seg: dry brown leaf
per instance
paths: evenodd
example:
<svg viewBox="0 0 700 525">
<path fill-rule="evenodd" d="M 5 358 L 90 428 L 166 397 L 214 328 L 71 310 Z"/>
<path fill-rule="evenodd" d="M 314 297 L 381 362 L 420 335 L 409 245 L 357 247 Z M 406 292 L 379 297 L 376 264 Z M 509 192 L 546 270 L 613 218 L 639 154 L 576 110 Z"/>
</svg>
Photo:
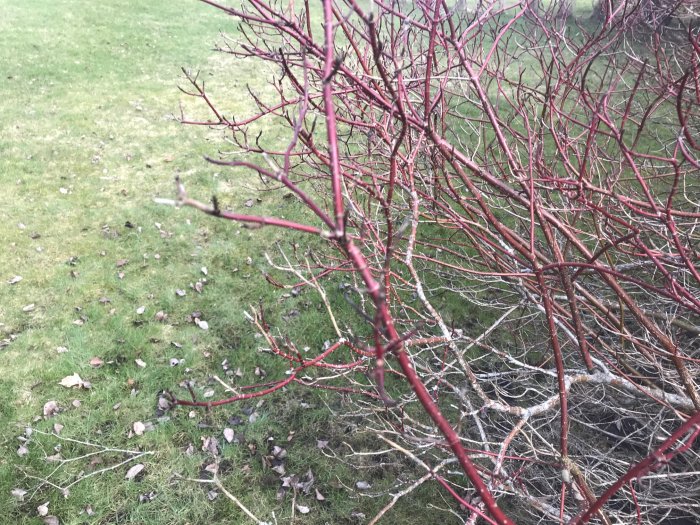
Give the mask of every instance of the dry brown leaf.
<svg viewBox="0 0 700 525">
<path fill-rule="evenodd" d="M 144 432 L 146 428 L 143 422 L 139 421 L 133 423 L 133 430 L 136 435 L 139 436 L 143 435 Z"/>
<path fill-rule="evenodd" d="M 206 452 L 210 452 L 211 454 L 215 456 L 219 454 L 218 440 L 213 436 L 211 437 L 203 437 L 201 438 L 203 442 L 202 451 Z"/>
<path fill-rule="evenodd" d="M 69 388 L 77 387 L 80 388 L 85 385 L 83 381 L 77 373 L 72 374 L 72 375 L 64 377 L 59 383 L 62 386 Z"/>
<path fill-rule="evenodd" d="M 145 467 L 144 465 L 139 463 L 131 467 L 126 474 L 125 477 L 126 480 L 133 480 L 137 476 L 143 471 Z"/>
<path fill-rule="evenodd" d="M 57 413 L 60 410 L 56 401 L 51 400 L 51 401 L 46 402 L 43 407 L 43 413 L 45 417 L 50 417 Z"/>
<path fill-rule="evenodd" d="M 27 491 L 19 488 L 16 488 L 11 491 L 12 498 L 13 497 L 19 501 L 24 501 L 24 497 L 27 493 Z"/>
</svg>

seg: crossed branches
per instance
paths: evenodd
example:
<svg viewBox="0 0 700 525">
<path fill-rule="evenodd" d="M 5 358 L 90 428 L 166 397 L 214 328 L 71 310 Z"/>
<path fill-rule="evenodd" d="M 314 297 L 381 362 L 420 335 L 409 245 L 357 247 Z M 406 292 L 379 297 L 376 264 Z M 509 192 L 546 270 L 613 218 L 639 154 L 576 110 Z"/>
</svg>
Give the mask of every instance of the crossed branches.
<svg viewBox="0 0 700 525">
<path fill-rule="evenodd" d="M 532 0 L 516 3 L 482 2 L 475 9 L 433 0 L 411 3 L 374 0 L 367 7 L 353 0 L 322 0 L 322 18 L 311 6 L 249 0 L 239 9 L 204 0 L 239 20 L 243 42 L 222 46 L 221 51 L 274 64 L 282 76 L 270 83 L 277 103 L 250 91 L 255 113 L 243 119 L 225 118 L 197 78 L 190 75 L 191 91 L 213 112 L 214 120 L 184 122 L 224 127 L 241 157 L 210 162 L 243 168 L 292 192 L 308 212 L 308 223 L 237 213 L 190 198 L 178 179 L 176 204 L 193 207 L 217 218 L 300 231 L 325 240 L 327 251 L 288 257 L 277 268 L 321 295 L 334 329 L 335 342 L 306 359 L 290 340 L 266 324 L 261 312 L 249 316 L 276 355 L 290 363 L 287 377 L 216 402 L 176 399 L 179 404 L 209 407 L 268 394 L 294 383 L 355 395 L 357 410 L 380 439 L 413 459 L 465 509 L 467 522 L 517 523 L 656 522 L 666 517 L 700 516 L 700 511 L 685 495 L 699 484 L 695 476 L 658 476 L 651 471 L 697 472 L 700 412 L 700 170 L 700 34 L 690 29 L 682 45 L 666 42 L 657 35 L 629 34 L 623 19 L 610 16 L 604 25 L 572 20 Z M 270 149 L 251 139 L 250 125 L 265 119 L 285 124 L 290 134 L 287 149 Z M 354 296 L 349 314 L 332 310 L 324 283 L 331 275 L 344 275 Z M 436 473 L 454 461 L 463 475 Z M 398 490 L 383 514 L 411 490 Z M 369 336 L 357 336 L 351 324 L 364 324 Z M 517 508 L 511 518 L 500 507 Z M 241 156 L 260 155 L 260 164 Z"/>
</svg>

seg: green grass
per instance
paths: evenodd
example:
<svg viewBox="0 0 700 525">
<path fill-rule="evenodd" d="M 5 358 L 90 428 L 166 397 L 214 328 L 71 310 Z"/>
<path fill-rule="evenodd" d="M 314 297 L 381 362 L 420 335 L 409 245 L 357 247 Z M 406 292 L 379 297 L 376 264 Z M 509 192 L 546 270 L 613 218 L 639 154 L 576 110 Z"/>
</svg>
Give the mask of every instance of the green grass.
<svg viewBox="0 0 700 525">
<path fill-rule="evenodd" d="M 243 371 L 242 383 L 254 382 L 256 365 L 273 376 L 282 374 L 279 362 L 257 351 L 261 344 L 242 312 L 251 305 L 266 304 L 272 324 L 293 308 L 302 314 L 287 325 L 307 345 L 320 345 L 333 334 L 312 292 L 286 300 L 263 280 L 264 252 L 276 241 L 293 242 L 295 238 L 270 229 L 253 232 L 194 213 L 153 204 L 153 196 L 172 196 L 174 174 L 181 174 L 191 193 L 205 198 L 217 191 L 226 205 L 237 207 L 256 195 L 255 178 L 207 165 L 201 157 L 216 153 L 222 137 L 219 131 L 181 126 L 173 116 L 182 104 L 188 115 L 207 116 L 176 88 L 185 85 L 180 66 L 200 70 L 214 88 L 225 85 L 227 97 L 217 101 L 229 112 L 245 116 L 247 108 L 236 94 L 247 82 L 264 91 L 264 75 L 253 65 L 211 52 L 220 30 L 235 32 L 235 23 L 224 15 L 193 0 L 155 2 L 63 0 L 20 2 L 0 1 L 0 98 L 0 180 L 4 193 L 0 206 L 0 341 L 0 523 L 42 523 L 35 507 L 49 501 L 49 512 L 66 524 L 148 523 L 153 524 L 244 523 L 240 510 L 223 496 L 209 502 L 206 486 L 172 480 L 175 473 L 195 478 L 210 459 L 201 449 L 202 437 L 217 436 L 228 463 L 222 478 L 228 489 L 263 520 L 289 522 L 292 500 L 276 501 L 279 479 L 260 461 L 271 437 L 289 449 L 288 472 L 302 475 L 312 467 L 325 503 L 304 496 L 300 502 L 313 508 L 296 523 L 355 523 L 352 512 L 363 512 L 369 519 L 389 498 L 361 498 L 343 485 L 352 485 L 359 474 L 316 449 L 316 438 L 325 437 L 343 456 L 343 442 L 361 442 L 369 437 L 345 434 L 344 424 L 329 425 L 326 403 L 342 412 L 341 400 L 292 389 L 264 401 L 257 421 L 235 428 L 244 434 L 244 444 L 224 444 L 222 433 L 227 419 L 254 405 L 232 405 L 209 413 L 178 409 L 161 416 L 156 412 L 158 395 L 164 388 L 186 397 L 179 383 L 191 378 L 198 393 L 213 387 L 216 399 L 226 394 L 209 376 L 223 373 L 222 360 Z M 108 447 L 153 452 L 142 458 L 146 472 L 137 482 L 123 479 L 130 464 L 92 477 L 73 486 L 68 497 L 41 481 L 57 467 L 45 458 L 60 452 L 62 458 L 81 457 L 95 448 L 35 432 L 28 440 L 26 456 L 16 454 L 27 426 L 50 433 L 56 423 L 64 426 L 59 436 Z M 427 501 L 443 504 L 433 487 L 428 487 L 388 515 L 386 523 L 424 522 Z M 93 465 L 90 457 L 67 464 L 50 478 L 56 485 L 66 485 L 80 475 L 124 461 L 124 454 L 106 453 Z M 266 192 L 256 211 L 275 209 L 289 217 L 299 213 L 294 204 Z M 392 482 L 398 471 L 374 465 L 364 473 L 378 490 Z M 75 372 L 91 384 L 91 389 L 65 389 L 58 381 Z M 130 435 L 134 421 L 150 422 L 154 429 L 141 436 Z M 211 327 L 205 332 L 187 320 L 197 310 Z M 43 418 L 42 407 L 52 399 L 61 409 L 53 418 Z M 201 267 L 208 267 L 207 284 L 200 295 L 189 286 L 203 277 Z M 9 495 L 17 487 L 29 491 L 22 503 Z M 157 311 L 168 312 L 166 323 L 153 319 Z M 89 366 L 93 356 L 105 361 L 100 369 Z M 266 129 L 269 140 L 281 140 L 277 130 Z M 139 495 L 156 493 L 151 502 L 139 502 Z M 172 358 L 184 360 L 179 366 L 169 366 Z M 187 290 L 185 298 L 176 296 L 177 288 Z M 6 283 L 16 275 L 23 279 L 15 284 Z"/>
</svg>

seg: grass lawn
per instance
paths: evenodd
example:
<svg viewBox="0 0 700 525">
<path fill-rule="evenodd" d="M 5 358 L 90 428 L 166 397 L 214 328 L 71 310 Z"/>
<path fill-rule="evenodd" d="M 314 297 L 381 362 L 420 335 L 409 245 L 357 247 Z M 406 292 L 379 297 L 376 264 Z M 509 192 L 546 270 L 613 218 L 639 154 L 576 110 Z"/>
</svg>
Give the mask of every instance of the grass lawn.
<svg viewBox="0 0 700 525">
<path fill-rule="evenodd" d="M 269 228 L 253 232 L 188 211 L 155 205 L 152 198 L 173 196 L 173 176 L 180 173 L 191 192 L 204 199 L 216 191 L 226 206 L 239 207 L 252 198 L 257 212 L 297 213 L 294 204 L 275 194 L 257 194 L 255 180 L 244 173 L 218 169 L 202 161 L 203 154 L 215 155 L 223 140 L 220 131 L 181 126 L 173 116 L 182 104 L 188 113 L 203 115 L 176 87 L 185 83 L 179 67 L 198 69 L 230 98 L 218 101 L 232 113 L 244 115 L 242 90 L 247 82 L 262 87 L 265 72 L 211 51 L 220 29 L 233 33 L 235 24 L 220 13 L 193 0 L 158 2 L 64 0 L 0 1 L 0 180 L 3 190 L 0 217 L 0 523 L 43 523 L 39 510 L 67 524 L 145 523 L 149 524 L 252 523 L 214 486 L 174 480 L 174 474 L 195 478 L 209 475 L 203 468 L 214 461 L 210 437 L 218 438 L 221 480 L 262 521 L 285 523 L 357 523 L 369 518 L 389 500 L 380 488 L 397 476 L 399 467 L 379 463 L 358 474 L 315 446 L 324 437 L 342 458 L 344 441 L 362 441 L 363 435 L 347 437 L 326 421 L 328 407 L 343 411 L 339 400 L 293 389 L 256 404 L 228 406 L 211 412 L 158 411 L 159 393 L 166 388 L 186 397 L 182 382 L 191 379 L 199 396 L 213 390 L 212 400 L 225 396 L 224 388 L 210 377 L 215 374 L 240 384 L 256 382 L 256 367 L 273 376 L 283 373 L 282 365 L 259 351 L 261 343 L 242 311 L 259 302 L 271 307 L 271 323 L 292 309 L 302 313 L 286 324 L 304 345 L 320 345 L 333 334 L 319 310 L 322 302 L 310 292 L 286 299 L 263 280 L 264 253 L 277 239 L 295 240 Z M 303 476 L 311 467 L 325 502 L 300 493 L 296 502 L 311 509 L 307 515 L 294 510 L 290 493 L 278 502 L 279 474 L 264 466 L 262 458 L 275 443 L 287 448 L 286 472 Z M 437 512 L 425 502 L 448 506 L 428 487 L 418 497 L 392 510 L 384 523 L 418 523 Z M 351 488 L 356 480 L 371 477 L 374 497 L 361 497 Z M 58 383 L 76 373 L 90 388 L 69 388 Z M 192 323 L 192 312 L 199 312 L 210 328 L 206 331 Z M 129 468 L 140 463 L 145 469 L 133 480 L 124 479 Z M 222 433 L 229 426 L 237 436 L 229 445 Z M 226 376 L 222 361 L 243 376 Z M 453 522 L 453 515 L 439 512 L 440 521 Z M 64 493 L 59 489 L 87 476 Z M 200 294 L 193 285 L 207 279 Z M 148 453 L 142 456 L 107 449 Z"/>
</svg>

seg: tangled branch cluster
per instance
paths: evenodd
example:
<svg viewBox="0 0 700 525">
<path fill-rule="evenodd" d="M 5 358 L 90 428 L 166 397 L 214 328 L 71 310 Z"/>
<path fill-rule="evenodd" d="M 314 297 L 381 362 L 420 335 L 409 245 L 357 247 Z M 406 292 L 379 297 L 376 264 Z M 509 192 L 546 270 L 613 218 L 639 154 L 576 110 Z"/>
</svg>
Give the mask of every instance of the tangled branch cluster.
<svg viewBox="0 0 700 525">
<path fill-rule="evenodd" d="M 700 448 L 700 264 L 700 34 L 688 28 L 682 42 L 667 43 L 660 32 L 630 36 L 624 17 L 611 7 L 601 22 L 567 20 L 556 1 L 548 9 L 536 1 L 467 3 L 438 0 L 322 0 L 322 21 L 316 5 L 249 0 L 239 9 L 204 0 L 239 20 L 242 41 L 226 40 L 222 52 L 271 64 L 278 73 L 271 83 L 279 100 L 274 105 L 249 92 L 259 111 L 243 120 L 225 116 L 194 76 L 189 93 L 209 105 L 215 120 L 197 123 L 226 127 L 240 155 L 211 162 L 243 168 L 292 192 L 309 212 L 308 223 L 232 212 L 191 199 L 179 182 L 177 201 L 221 218 L 290 229 L 322 237 L 328 248 L 322 255 L 281 256 L 274 265 L 320 293 L 335 328 L 335 340 L 311 357 L 299 353 L 294 343 L 269 327 L 259 313 L 251 317 L 274 353 L 290 363 L 289 375 L 218 403 L 264 395 L 293 383 L 353 394 L 356 412 L 377 436 L 377 447 L 390 443 L 425 470 L 415 481 L 434 479 L 459 503 L 454 510 L 468 523 L 659 523 L 666 519 L 700 520 Z M 289 129 L 288 147 L 276 151 L 263 146 L 250 129 L 264 119 Z M 356 313 L 343 320 L 327 298 L 337 292 L 337 275 Z M 178 400 L 182 405 L 213 405 L 217 403 Z"/>
</svg>

